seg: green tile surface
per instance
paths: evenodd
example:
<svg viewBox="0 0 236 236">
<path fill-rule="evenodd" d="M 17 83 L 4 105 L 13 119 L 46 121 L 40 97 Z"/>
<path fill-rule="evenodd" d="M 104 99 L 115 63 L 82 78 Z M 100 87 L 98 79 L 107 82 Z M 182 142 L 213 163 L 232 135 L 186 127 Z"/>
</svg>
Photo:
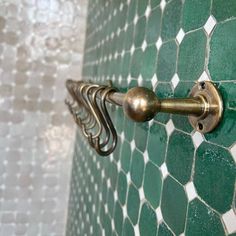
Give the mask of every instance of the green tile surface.
<svg viewBox="0 0 236 236">
<path fill-rule="evenodd" d="M 131 159 L 131 151 L 130 144 L 126 141 L 125 140 L 122 146 L 121 159 L 121 167 L 124 171 L 126 173 L 129 171 Z"/>
<path fill-rule="evenodd" d="M 146 165 L 144 177 L 144 182 L 143 187 L 144 185 L 144 191 L 146 199 L 148 200 L 153 207 L 153 208 L 157 208 L 159 205 L 161 193 L 162 186 L 161 173 L 159 169 L 155 165 L 150 162 L 149 161 Z"/>
<path fill-rule="evenodd" d="M 236 144 L 236 64 L 235 54 L 236 50 L 236 0 L 184 0 L 139 0 L 121 1 L 89 0 L 87 21 L 87 37 L 84 51 L 83 72 L 83 79 L 92 81 L 99 84 L 106 84 L 109 79 L 116 88 L 123 92 L 135 86 L 140 85 L 153 89 L 158 97 L 187 97 L 194 83 L 203 75 L 215 82 L 221 93 L 224 105 L 223 117 L 221 123 L 213 132 L 201 136 L 192 129 L 187 118 L 179 115 L 157 114 L 152 122 L 136 123 L 129 120 L 124 116 L 121 107 L 109 106 L 110 113 L 118 134 L 118 143 L 114 153 L 107 157 L 100 157 L 90 148 L 87 141 L 78 129 L 76 140 L 72 171 L 66 236 L 104 235 L 109 236 L 132 236 L 136 235 L 149 236 L 170 236 L 174 235 L 197 236 L 210 236 L 235 235 L 236 231 L 230 232 L 224 217 L 230 210 L 235 212 Z M 177 76 L 180 80 L 173 83 Z"/>
<path fill-rule="evenodd" d="M 149 135 L 147 149 L 149 158 L 152 162 L 160 167 L 163 162 L 164 162 L 166 150 L 166 142 L 167 136 L 166 131 L 164 125 L 159 124 L 157 123 L 153 123 L 151 127 L 150 126 Z"/>
<path fill-rule="evenodd" d="M 155 211 L 150 207 L 148 203 L 144 203 L 142 206 L 140 214 L 139 227 L 140 235 L 143 236 L 149 235 L 150 236 L 155 236 L 157 231 L 157 221 Z"/>
<path fill-rule="evenodd" d="M 154 8 L 159 4 L 160 4 L 160 0 L 150 0 L 151 7 Z"/>
<path fill-rule="evenodd" d="M 147 0 L 143 0 L 141 1 L 137 1 L 137 12 L 138 16 L 140 16 L 144 15 L 146 8 L 148 5 L 149 1 Z"/>
<path fill-rule="evenodd" d="M 153 76 L 155 71 L 156 65 L 157 50 L 155 45 L 153 44 L 151 45 L 150 45 L 145 49 L 142 60 L 141 74 L 144 79 L 151 79 Z"/>
<path fill-rule="evenodd" d="M 173 236 L 173 234 L 168 228 L 165 223 L 161 223 L 159 226 L 158 232 L 158 236 Z"/>
<path fill-rule="evenodd" d="M 170 41 L 162 45 L 159 52 L 158 57 L 157 71 L 156 72 L 158 80 L 163 81 L 169 82 L 172 78 L 176 70 L 176 65 L 177 47 L 176 42 L 173 40 Z"/>
<path fill-rule="evenodd" d="M 134 230 L 132 224 L 129 219 L 130 218 L 126 218 L 124 224 L 123 229 L 122 236 L 135 236 Z"/>
<path fill-rule="evenodd" d="M 134 138 L 136 147 L 143 152 L 145 151 L 147 142 L 148 130 L 149 130 L 148 123 L 136 123 L 135 128 Z"/>
<path fill-rule="evenodd" d="M 178 67 L 178 73 L 181 80 L 185 80 L 194 81 L 198 79 L 202 73 L 204 69 L 205 59 L 206 48 L 207 38 L 203 30 L 201 29 L 196 31 L 188 33 L 184 38 L 182 44 L 181 42 L 179 50 Z"/>
<path fill-rule="evenodd" d="M 128 195 L 127 200 L 127 212 L 129 217 L 133 224 L 134 226 L 137 223 L 139 211 L 140 204 L 140 200 L 139 193 L 136 187 L 132 184 L 129 187 Z"/>
<path fill-rule="evenodd" d="M 126 19 L 127 23 L 131 23 L 132 22 L 134 18 L 136 13 L 137 1 L 135 0 L 131 0 L 128 8 L 127 21 Z"/>
<path fill-rule="evenodd" d="M 229 80 L 235 80 L 235 70 L 236 60 L 234 54 L 234 53 L 236 49 L 235 40 L 234 40 L 236 36 L 236 19 L 234 20 L 228 21 L 224 23 L 218 24 L 211 39 L 210 44 L 210 52 L 209 69 L 212 79 L 212 80 L 216 81 Z"/>
<path fill-rule="evenodd" d="M 123 217 L 123 212 L 121 206 L 119 202 L 116 202 L 114 212 L 114 223 L 116 231 L 118 235 L 121 235 L 122 231 Z"/>
<path fill-rule="evenodd" d="M 127 182 L 125 173 L 122 172 L 122 170 L 119 174 L 117 185 L 117 187 L 118 197 L 122 205 L 126 204 L 125 203 L 127 190 Z"/>
<path fill-rule="evenodd" d="M 147 21 L 146 35 L 146 39 L 147 43 L 156 43 L 157 40 L 160 35 L 161 21 L 161 11 L 160 7 L 157 7 L 152 10 L 149 17 Z"/>
<path fill-rule="evenodd" d="M 194 146 L 190 135 L 184 134 L 178 131 L 174 131 L 170 137 L 169 142 L 167 153 L 166 161 L 167 167 L 171 175 L 177 179 L 178 181 L 184 185 L 189 181 L 191 174 L 193 161 L 194 151 Z"/>
<path fill-rule="evenodd" d="M 124 42 L 124 49 L 128 51 L 131 47 L 132 45 L 132 40 L 134 32 L 134 24 L 130 24 L 130 26 L 129 24 L 126 30 Z"/>
<path fill-rule="evenodd" d="M 211 4 L 211 0 L 197 0 L 199 1 L 193 0 L 185 0 L 183 8 L 183 13 L 182 26 L 184 31 L 186 32 L 202 27 L 206 22 L 209 16 Z"/>
<path fill-rule="evenodd" d="M 162 25 L 161 36 L 162 40 L 165 41 L 175 38 L 177 34 L 180 29 L 180 23 L 182 11 L 182 1 L 180 0 L 176 0 L 169 2 L 166 6 L 164 10 L 162 21 Z"/>
<path fill-rule="evenodd" d="M 132 78 L 138 78 L 138 77 L 140 74 L 142 63 L 142 61 L 143 53 L 141 48 L 137 48 L 134 52 L 132 56 L 131 62 L 130 71 Z"/>
<path fill-rule="evenodd" d="M 135 47 L 141 47 L 142 44 L 145 36 L 146 22 L 146 18 L 145 16 L 141 16 L 143 17 L 139 18 L 135 27 L 134 36 L 134 43 Z"/>
<path fill-rule="evenodd" d="M 232 157 L 228 151 L 223 148 L 205 143 L 203 143 L 197 151 L 196 156 L 195 170 L 194 177 L 194 181 L 198 194 L 211 206 L 219 212 L 224 213 L 230 209 L 233 201 L 234 185 L 235 185 L 236 171 L 235 163 Z M 228 191 L 222 191 L 222 189 L 226 189 Z"/>
<path fill-rule="evenodd" d="M 199 200 L 197 199 L 192 201 L 189 205 L 187 222 L 186 227 L 186 235 L 192 236 L 205 235 L 224 235 L 224 231 L 219 215 L 209 208 L 203 203 Z"/>
<path fill-rule="evenodd" d="M 161 204 L 161 210 L 165 221 L 175 234 L 179 235 L 179 234 L 183 233 L 184 229 L 186 216 L 187 202 L 187 198 L 185 193 L 184 190 L 181 185 L 176 182 L 173 178 L 169 177 L 167 177 L 164 182 L 163 187 L 162 199 Z"/>
<path fill-rule="evenodd" d="M 212 13 L 219 22 L 225 20 L 232 18 L 236 16 L 236 5 L 234 0 L 226 0 L 228 1 L 220 0 L 213 0 L 212 5 Z"/>
</svg>

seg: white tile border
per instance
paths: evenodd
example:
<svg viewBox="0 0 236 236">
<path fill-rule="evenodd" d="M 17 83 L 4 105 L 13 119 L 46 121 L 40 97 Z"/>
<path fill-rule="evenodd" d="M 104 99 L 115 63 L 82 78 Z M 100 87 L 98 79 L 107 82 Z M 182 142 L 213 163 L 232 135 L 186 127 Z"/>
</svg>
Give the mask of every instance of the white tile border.
<svg viewBox="0 0 236 236">
<path fill-rule="evenodd" d="M 188 199 L 189 202 L 196 198 L 198 196 L 194 185 L 193 182 L 189 182 L 185 185 L 185 189 Z"/>
<path fill-rule="evenodd" d="M 183 29 L 181 28 L 178 33 L 176 37 L 176 39 L 179 45 L 180 45 L 185 36 L 185 33 Z"/>
<path fill-rule="evenodd" d="M 213 15 L 210 15 L 204 26 L 204 29 L 208 36 L 209 35 L 210 35 L 214 28 L 217 22 Z"/>
<path fill-rule="evenodd" d="M 174 124 L 171 118 L 167 123 L 166 125 L 166 129 L 168 136 L 170 136 L 174 130 L 175 128 Z"/>
<path fill-rule="evenodd" d="M 226 227 L 228 233 L 230 234 L 236 232 L 236 214 L 232 208 L 231 210 L 230 210 L 224 214 L 222 216 L 223 221 Z"/>
</svg>

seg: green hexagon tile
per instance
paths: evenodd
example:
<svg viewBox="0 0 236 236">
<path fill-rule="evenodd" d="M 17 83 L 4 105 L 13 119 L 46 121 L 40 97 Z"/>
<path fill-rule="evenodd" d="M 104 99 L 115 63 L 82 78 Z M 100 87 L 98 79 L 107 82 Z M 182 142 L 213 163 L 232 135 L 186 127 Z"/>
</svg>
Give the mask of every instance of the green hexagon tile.
<svg viewBox="0 0 236 236">
<path fill-rule="evenodd" d="M 222 122 L 212 133 L 204 135 L 194 131 L 184 116 L 159 114 L 149 123 L 137 124 L 127 119 L 119 107 L 109 106 L 110 112 L 119 136 L 118 145 L 114 153 L 106 158 L 97 156 L 78 130 L 73 165 L 67 227 L 67 236 L 105 235 L 128 236 L 165 236 L 172 235 L 201 236 L 236 235 L 236 213 L 235 209 L 236 199 L 235 187 L 236 167 L 236 30 L 236 0 L 124 0 L 89 0 L 86 45 L 84 51 L 83 77 L 100 84 L 106 84 L 108 80 L 112 80 L 114 86 L 124 92 L 133 86 L 142 85 L 152 89 L 160 97 L 186 97 L 195 81 L 210 80 L 216 83 L 222 95 L 225 107 Z"/>
</svg>

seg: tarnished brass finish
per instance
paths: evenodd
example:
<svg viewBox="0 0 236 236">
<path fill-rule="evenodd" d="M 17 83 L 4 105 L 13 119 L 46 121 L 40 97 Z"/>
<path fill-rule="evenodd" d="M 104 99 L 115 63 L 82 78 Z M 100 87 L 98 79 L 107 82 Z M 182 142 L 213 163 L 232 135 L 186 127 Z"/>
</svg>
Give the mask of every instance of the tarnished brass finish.
<svg viewBox="0 0 236 236">
<path fill-rule="evenodd" d="M 205 108 L 205 104 L 203 103 L 202 99 L 197 97 L 198 98 L 182 98 L 184 99 L 179 98 L 165 99 L 160 100 L 161 106 L 160 111 L 165 113 L 169 113 L 185 115 L 189 115 L 198 116 L 203 114 Z"/>
<path fill-rule="evenodd" d="M 189 121 L 192 126 L 197 130 L 202 133 L 207 133 L 212 131 L 219 123 L 221 119 L 223 111 L 223 102 L 221 96 L 218 91 L 216 87 L 211 82 L 207 81 L 203 82 L 201 82 L 195 85 L 192 89 L 190 93 L 190 96 L 196 98 L 201 98 L 204 105 L 204 111 L 201 115 L 197 116 L 189 116 Z"/>
<path fill-rule="evenodd" d="M 218 124 L 222 116 L 223 106 L 221 97 L 215 86 L 210 82 L 201 82 L 196 84 L 191 91 L 189 98 L 171 98 L 159 99 L 152 90 L 142 87 L 136 87 L 131 89 L 125 94 L 116 92 L 116 89 L 110 86 L 102 86 L 83 81 L 77 81 L 69 80 L 65 83 L 73 101 L 66 101 L 70 111 L 73 116 L 75 121 L 81 129 L 83 134 L 88 140 L 89 144 L 101 155 L 106 156 L 113 152 L 117 143 L 117 134 L 106 107 L 106 102 L 122 106 L 125 114 L 131 119 L 136 122 L 143 122 L 151 120 L 158 112 L 162 112 L 175 114 L 188 115 L 191 125 L 197 130 L 202 133 L 206 133 L 212 131 Z"/>
<path fill-rule="evenodd" d="M 198 83 L 194 86 L 190 94 L 189 98 L 174 98 L 158 99 L 154 92 L 146 88 L 140 87 L 136 87 L 131 89 L 124 95 L 119 93 L 115 93 L 110 96 L 116 103 L 123 106 L 124 113 L 131 119 L 137 122 L 143 122 L 147 121 L 151 119 L 159 112 L 185 115 L 189 115 L 189 120 L 194 129 L 195 129 L 202 133 L 206 133 L 212 131 L 216 126 L 219 122 L 222 115 L 223 106 L 221 97 L 218 91 L 212 82 L 207 81 Z"/>
<path fill-rule="evenodd" d="M 142 87 L 136 87 L 131 89 L 126 93 L 126 94 L 123 101 L 123 109 L 125 114 L 131 119 L 137 122 L 144 122 L 149 120 L 153 118 L 155 115 L 160 109 L 160 103 L 155 94 L 152 90 Z"/>
<path fill-rule="evenodd" d="M 68 100 L 65 101 L 77 125 L 80 127 L 85 138 L 87 138 L 88 142 L 92 148 L 94 148 L 99 155 L 106 156 L 113 152 L 117 144 L 117 134 L 109 115 L 106 106 L 106 102 L 108 98 L 108 94 L 116 92 L 115 88 L 110 87 L 106 86 L 101 86 L 94 84 L 81 81 L 77 81 L 67 80 L 66 86 L 71 96 L 72 101 Z M 83 112 L 80 111 L 83 110 Z"/>
</svg>

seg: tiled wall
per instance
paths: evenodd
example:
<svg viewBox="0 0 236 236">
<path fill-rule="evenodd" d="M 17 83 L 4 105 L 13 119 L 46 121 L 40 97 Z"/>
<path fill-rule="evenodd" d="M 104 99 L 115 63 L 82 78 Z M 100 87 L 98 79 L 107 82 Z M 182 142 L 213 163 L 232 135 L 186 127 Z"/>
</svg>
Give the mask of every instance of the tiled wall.
<svg viewBox="0 0 236 236">
<path fill-rule="evenodd" d="M 236 234 L 235 196 L 236 154 L 236 2 L 232 0 L 141 0 L 121 0 L 117 1 L 89 0 L 87 34 L 83 72 L 83 77 L 104 85 L 110 78 L 113 82 L 114 86 L 124 91 L 133 86 L 142 85 L 153 89 L 159 97 L 186 97 L 196 80 L 211 80 L 216 83 L 223 97 L 225 110 L 221 124 L 214 132 L 204 135 L 194 131 L 188 122 L 187 118 L 176 115 L 159 114 L 150 123 L 136 124 L 126 119 L 121 109 L 113 105 L 111 114 L 119 136 L 118 146 L 113 154 L 106 158 L 97 156 L 78 130 L 73 164 L 67 236 L 84 235 L 122 235 L 127 236 L 138 235 L 147 236 L 178 235 L 199 236 Z"/>
<path fill-rule="evenodd" d="M 66 93 L 64 82 L 67 77 L 79 77 L 82 65 L 82 58 L 85 30 L 87 3 L 83 0 L 68 1 L 54 0 L 0 0 L 0 161 L 0 236 L 22 235 L 33 236 L 64 236 L 66 219 L 71 161 L 75 127 L 64 103 Z"/>
</svg>

